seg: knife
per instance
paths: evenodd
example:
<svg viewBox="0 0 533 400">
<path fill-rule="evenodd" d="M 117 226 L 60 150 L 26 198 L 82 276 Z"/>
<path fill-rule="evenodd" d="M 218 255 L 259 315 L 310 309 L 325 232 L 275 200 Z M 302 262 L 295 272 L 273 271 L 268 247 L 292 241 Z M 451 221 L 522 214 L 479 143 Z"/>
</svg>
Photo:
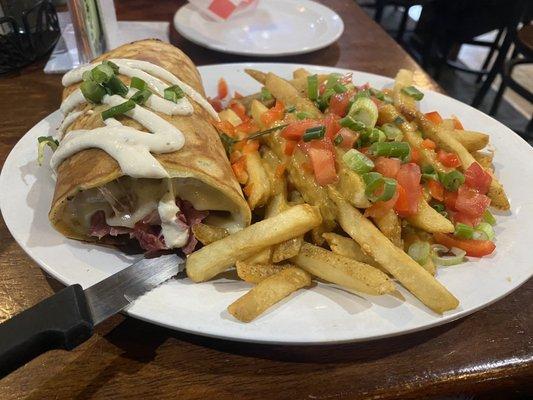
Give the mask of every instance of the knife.
<svg viewBox="0 0 533 400">
<path fill-rule="evenodd" d="M 184 260 L 174 254 L 148 259 L 142 259 L 85 290 L 78 284 L 69 286 L 12 318 L 0 324 L 0 377 L 3 377 L 37 356 L 49 350 L 56 349 L 71 350 L 91 337 L 94 326 L 122 310 L 136 299 L 177 274 L 184 269 Z"/>
</svg>

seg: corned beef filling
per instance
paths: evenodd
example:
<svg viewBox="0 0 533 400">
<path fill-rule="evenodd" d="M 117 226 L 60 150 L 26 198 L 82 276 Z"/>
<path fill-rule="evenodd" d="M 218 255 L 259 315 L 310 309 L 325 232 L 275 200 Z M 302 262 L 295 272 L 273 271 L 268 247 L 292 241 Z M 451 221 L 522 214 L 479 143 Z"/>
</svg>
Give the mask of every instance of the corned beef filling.
<svg viewBox="0 0 533 400">
<path fill-rule="evenodd" d="M 153 210 L 140 221 L 136 223 L 133 229 L 124 227 L 119 227 L 109 226 L 106 221 L 106 216 L 104 210 L 99 210 L 92 215 L 90 221 L 90 230 L 89 234 L 100 239 L 108 235 L 115 236 L 127 234 L 132 239 L 136 239 L 142 249 L 144 249 L 147 253 L 151 253 L 162 250 L 168 250 L 163 236 L 161 232 L 161 220 L 157 210 Z M 191 227 L 203 221 L 208 215 L 208 211 L 197 211 L 190 202 L 184 200 L 176 199 L 177 204 L 180 210 L 177 215 L 178 219 L 189 232 L 189 237 L 186 245 L 181 248 L 184 254 L 189 254 L 194 251 L 198 242 L 193 233 Z"/>
</svg>

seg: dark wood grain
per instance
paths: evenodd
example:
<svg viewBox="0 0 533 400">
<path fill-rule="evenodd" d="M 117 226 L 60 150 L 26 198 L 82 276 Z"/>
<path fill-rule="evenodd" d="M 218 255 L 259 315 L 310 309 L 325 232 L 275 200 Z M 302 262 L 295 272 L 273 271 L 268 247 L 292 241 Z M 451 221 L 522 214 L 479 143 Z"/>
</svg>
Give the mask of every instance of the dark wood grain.
<svg viewBox="0 0 533 400">
<path fill-rule="evenodd" d="M 481 398 L 518 398 L 532 393 L 533 371 L 532 306 L 533 284 L 531 280 L 511 295 L 489 307 L 459 321 L 422 332 L 367 343 L 314 347 L 265 346 L 216 340 L 175 332 L 118 315 L 97 328 L 96 336 L 72 352 L 55 351 L 42 356 L 0 381 L 0 398 L 4 400 L 27 399 L 137 399 L 141 398 L 190 399 L 364 399 L 417 399 L 450 394 L 475 394 Z M 439 89 L 411 58 L 351 1 L 332 0 L 325 2 L 344 18 L 346 29 L 339 42 L 325 49 L 303 56 L 282 58 L 275 61 L 301 62 L 344 67 L 393 76 L 399 68 L 416 69 L 418 84 L 435 89 Z M 8 77 L 0 78 L 0 159 L 2 164 L 16 141 L 37 122 L 58 107 L 61 89 L 59 76 L 44 76 L 41 62 Z M 2 221 L 0 228 L 0 322 L 54 293 L 61 285 L 43 274 L 14 241 Z M 115 0 L 120 19 L 170 21 L 181 1 Z M 243 61 L 250 58 L 225 55 L 203 49 L 184 40 L 171 28 L 172 41 L 188 53 L 197 64 Z"/>
</svg>

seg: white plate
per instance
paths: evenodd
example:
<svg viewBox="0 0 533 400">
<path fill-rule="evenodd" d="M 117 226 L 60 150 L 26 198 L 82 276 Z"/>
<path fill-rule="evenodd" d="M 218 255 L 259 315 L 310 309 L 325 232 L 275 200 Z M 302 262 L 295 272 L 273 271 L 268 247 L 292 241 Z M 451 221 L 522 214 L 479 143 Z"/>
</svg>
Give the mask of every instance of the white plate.
<svg viewBox="0 0 533 400">
<path fill-rule="evenodd" d="M 421 106 L 424 111 L 437 110 L 444 116 L 457 115 L 468 129 L 488 132 L 497 151 L 495 161 L 497 174 L 505 186 L 511 202 L 512 214 L 498 217 L 496 253 L 490 257 L 439 270 L 438 278 L 461 302 L 458 309 L 441 316 L 431 312 L 406 291 L 400 288 L 406 300 L 402 302 L 390 296 L 355 296 L 338 289 L 321 284 L 311 290 L 300 291 L 267 312 L 252 323 L 244 324 L 233 319 L 226 311 L 227 306 L 251 287 L 247 283 L 222 279 L 195 285 L 187 279 L 171 281 L 139 299 L 127 312 L 132 316 L 174 329 L 216 337 L 255 342 L 309 344 L 368 340 L 410 332 L 445 323 L 471 313 L 499 299 L 518 287 L 532 275 L 531 246 L 533 219 L 533 149 L 510 130 L 490 117 L 458 101 L 434 92 L 426 92 Z M 19 244 L 42 268 L 65 284 L 79 283 L 86 288 L 131 263 L 134 259 L 115 250 L 82 243 L 66 239 L 52 229 L 47 218 L 54 185 L 48 167 L 38 167 L 36 163 L 36 137 L 43 135 L 51 135 L 60 122 L 60 112 L 55 112 L 31 129 L 15 146 L 5 162 L 0 179 L 0 204 L 7 226 Z M 250 64 L 207 65 L 199 68 L 208 94 L 215 95 L 218 78 L 224 77 L 232 89 L 246 94 L 257 91 L 260 86 L 242 72 L 246 67 L 275 72 L 286 77 L 300 64 Z M 355 71 L 354 81 L 361 84 L 368 82 L 377 88 L 391 84 L 392 79 Z M 333 68 L 305 66 L 316 72 L 347 71 Z"/>
<path fill-rule="evenodd" d="M 320 4 L 307 0 L 265 0 L 259 2 L 255 10 L 247 12 L 223 22 L 218 22 L 211 19 L 198 12 L 194 6 L 189 3 L 180 8 L 174 16 L 174 25 L 176 29 L 182 36 L 199 45 L 222 52 L 234 54 L 258 56 L 280 56 L 301 54 L 324 48 L 337 40 L 343 32 L 344 26 L 341 17 L 330 9 Z"/>
</svg>

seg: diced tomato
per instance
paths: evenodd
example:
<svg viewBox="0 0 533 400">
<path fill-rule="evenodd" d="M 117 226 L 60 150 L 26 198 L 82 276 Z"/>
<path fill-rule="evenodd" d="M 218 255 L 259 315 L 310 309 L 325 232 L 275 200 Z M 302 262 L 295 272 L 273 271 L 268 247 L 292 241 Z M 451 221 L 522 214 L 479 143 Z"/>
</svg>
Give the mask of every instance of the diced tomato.
<svg viewBox="0 0 533 400">
<path fill-rule="evenodd" d="M 450 210 L 455 211 L 456 209 L 456 203 L 458 195 L 458 193 L 445 190 L 444 195 L 444 203 L 447 209 Z"/>
<path fill-rule="evenodd" d="M 455 116 L 452 117 L 453 120 L 454 128 L 458 130 L 464 130 L 464 128 L 460 120 Z"/>
<path fill-rule="evenodd" d="M 339 117 L 343 117 L 347 114 L 348 110 L 348 106 L 353 95 L 355 91 L 346 91 L 346 92 L 333 95 L 330 100 L 329 107 L 329 111 L 339 116 Z"/>
<path fill-rule="evenodd" d="M 324 124 L 326 128 L 326 130 L 325 137 L 326 137 L 331 140 L 335 137 L 337 133 L 341 128 L 340 124 L 339 123 L 339 118 L 336 114 L 328 113 L 324 119 Z"/>
<path fill-rule="evenodd" d="M 396 202 L 395 209 L 400 216 L 405 217 L 413 215 L 417 213 L 421 197 L 422 197 L 422 189 L 420 185 L 421 175 L 420 167 L 413 163 L 402 164 L 396 176 L 396 179 L 398 183 L 398 201 Z"/>
<path fill-rule="evenodd" d="M 239 117 L 244 123 L 246 121 L 251 118 L 246 114 L 246 109 L 244 105 L 241 102 L 237 101 L 231 101 L 230 105 L 229 106 Z"/>
<path fill-rule="evenodd" d="M 437 151 L 437 159 L 445 166 L 450 168 L 454 168 L 458 167 L 462 164 L 461 163 L 458 157 L 455 153 L 449 153 L 441 149 Z"/>
<path fill-rule="evenodd" d="M 461 239 L 449 234 L 438 233 L 434 233 L 433 236 L 435 241 L 443 245 L 448 248 L 454 247 L 459 248 L 465 251 L 468 256 L 478 257 L 482 257 L 490 254 L 494 251 L 496 246 L 492 241 L 486 240 Z"/>
<path fill-rule="evenodd" d="M 235 175 L 235 176 L 240 184 L 245 184 L 248 180 L 248 175 L 246 170 L 245 157 L 241 156 L 238 160 L 231 165 L 232 168 Z"/>
<path fill-rule="evenodd" d="M 374 160 L 375 170 L 385 176 L 391 178 L 395 178 L 399 171 L 401 166 L 401 163 L 399 159 L 383 157 L 379 156 Z"/>
<path fill-rule="evenodd" d="M 437 111 L 433 111 L 425 114 L 425 115 L 429 120 L 435 124 L 439 125 L 440 124 L 444 121 L 443 120 L 439 113 Z"/>
<path fill-rule="evenodd" d="M 337 137 L 339 134 L 342 138 L 342 141 L 340 145 L 341 147 L 345 149 L 349 149 L 353 148 L 354 144 L 358 139 L 359 137 L 359 133 L 357 133 L 347 128 L 341 128 L 337 133 Z"/>
<path fill-rule="evenodd" d="M 236 131 L 244 133 L 248 135 L 255 132 L 259 131 L 259 128 L 251 118 L 235 127 Z"/>
<path fill-rule="evenodd" d="M 477 190 L 482 194 L 486 194 L 488 191 L 492 180 L 492 176 L 481 167 L 479 163 L 473 162 L 468 168 L 465 172 L 465 184 L 470 187 Z"/>
<path fill-rule="evenodd" d="M 411 158 L 410 160 L 412 163 L 419 164 L 421 160 L 420 153 L 418 149 L 414 147 L 411 146 Z"/>
<path fill-rule="evenodd" d="M 481 221 L 482 220 L 482 216 L 473 216 L 460 212 L 451 212 L 450 214 L 452 220 L 456 223 L 461 223 L 474 227 L 478 225 Z"/>
<path fill-rule="evenodd" d="M 293 140 L 288 140 L 285 142 L 284 153 L 284 154 L 290 156 L 293 154 L 298 142 Z"/>
<path fill-rule="evenodd" d="M 223 105 L 221 100 L 217 97 L 213 98 L 208 98 L 208 101 L 216 112 L 219 112 L 223 110 Z"/>
<path fill-rule="evenodd" d="M 246 143 L 243 148 L 242 152 L 245 154 L 251 153 L 257 151 L 259 148 L 259 141 L 257 140 L 248 140 L 250 141 L 246 141 Z"/>
<path fill-rule="evenodd" d="M 399 197 L 399 193 L 398 188 L 395 193 L 391 199 L 387 201 L 380 201 L 376 202 L 366 209 L 364 215 L 368 217 L 377 218 L 381 217 L 387 213 L 391 209 L 394 207 Z"/>
<path fill-rule="evenodd" d="M 320 148 L 316 146 L 310 146 L 308 150 L 308 154 L 311 162 L 316 180 L 319 185 L 326 185 L 335 182 L 337 179 L 337 175 L 335 167 L 335 160 L 332 152 L 327 150 L 326 148 Z"/>
<path fill-rule="evenodd" d="M 215 127 L 220 131 L 232 137 L 235 136 L 235 129 L 233 125 L 228 121 L 217 121 L 215 122 L 214 123 Z"/>
<path fill-rule="evenodd" d="M 232 163 L 232 164 L 239 160 L 242 156 L 242 152 L 240 151 L 235 151 L 235 150 L 231 152 L 230 157 L 230 163 Z"/>
<path fill-rule="evenodd" d="M 218 82 L 217 88 L 218 96 L 219 99 L 223 99 L 227 97 L 228 93 L 228 87 L 227 83 L 224 78 L 220 78 Z"/>
<path fill-rule="evenodd" d="M 292 123 L 283 129 L 281 133 L 281 136 L 288 140 L 296 140 L 296 141 L 300 140 L 307 129 L 313 127 L 317 126 L 322 125 L 321 121 L 317 120 L 308 119 L 304 120 L 298 121 Z"/>
<path fill-rule="evenodd" d="M 458 191 L 457 199 L 455 205 L 456 210 L 474 217 L 480 217 L 486 209 L 490 204 L 490 199 L 486 196 L 484 194 L 480 194 L 477 190 L 471 188 L 463 184 Z"/>
<path fill-rule="evenodd" d="M 436 148 L 436 144 L 431 139 L 427 139 L 427 138 L 422 141 L 421 146 L 423 148 L 433 150 Z"/>
<path fill-rule="evenodd" d="M 431 178 L 428 182 L 428 188 L 431 196 L 435 199 L 439 201 L 444 201 L 444 189 L 443 185 L 439 182 L 432 179 Z"/>
<path fill-rule="evenodd" d="M 278 178 L 280 178 L 285 173 L 286 169 L 286 164 L 279 164 L 276 168 L 275 172 L 275 176 Z"/>
<path fill-rule="evenodd" d="M 284 112 L 285 108 L 283 102 L 276 100 L 275 106 L 265 112 L 261 115 L 261 122 L 267 127 L 272 126 L 270 125 L 276 121 L 283 119 L 284 115 Z"/>
</svg>

